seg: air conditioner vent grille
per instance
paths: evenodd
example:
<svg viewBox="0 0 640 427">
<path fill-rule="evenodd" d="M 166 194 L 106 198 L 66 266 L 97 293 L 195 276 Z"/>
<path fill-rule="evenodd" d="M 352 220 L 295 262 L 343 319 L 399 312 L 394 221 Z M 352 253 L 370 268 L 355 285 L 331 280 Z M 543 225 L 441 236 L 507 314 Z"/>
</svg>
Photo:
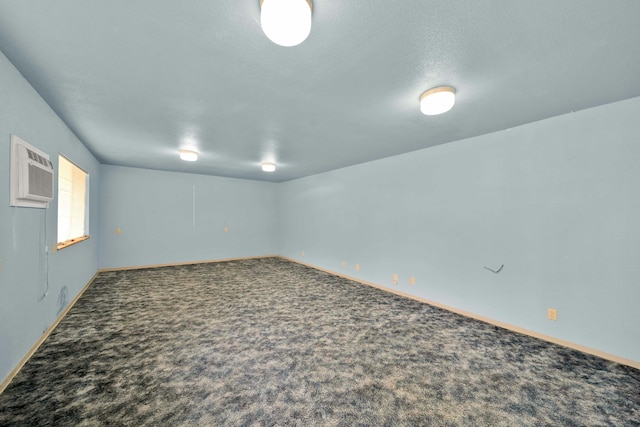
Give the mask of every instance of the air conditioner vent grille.
<svg viewBox="0 0 640 427">
<path fill-rule="evenodd" d="M 41 156 L 33 151 L 29 149 L 26 149 L 28 154 L 28 157 L 32 160 L 36 161 L 41 164 L 48 167 L 53 167 L 52 163 L 47 159 Z"/>
<path fill-rule="evenodd" d="M 31 194 L 48 198 L 53 198 L 53 188 L 51 184 L 51 172 L 42 169 L 33 165 L 29 165 L 29 191 Z"/>
</svg>

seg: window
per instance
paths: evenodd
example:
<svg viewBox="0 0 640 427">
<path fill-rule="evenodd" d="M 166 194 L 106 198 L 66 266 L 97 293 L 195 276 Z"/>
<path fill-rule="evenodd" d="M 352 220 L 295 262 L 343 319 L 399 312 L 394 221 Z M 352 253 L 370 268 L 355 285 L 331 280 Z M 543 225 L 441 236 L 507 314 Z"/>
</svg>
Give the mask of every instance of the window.
<svg viewBox="0 0 640 427">
<path fill-rule="evenodd" d="M 58 250 L 89 238 L 88 227 L 89 223 L 88 208 L 88 204 L 89 176 L 86 172 L 62 155 L 59 155 L 58 170 L 58 246 Z"/>
</svg>

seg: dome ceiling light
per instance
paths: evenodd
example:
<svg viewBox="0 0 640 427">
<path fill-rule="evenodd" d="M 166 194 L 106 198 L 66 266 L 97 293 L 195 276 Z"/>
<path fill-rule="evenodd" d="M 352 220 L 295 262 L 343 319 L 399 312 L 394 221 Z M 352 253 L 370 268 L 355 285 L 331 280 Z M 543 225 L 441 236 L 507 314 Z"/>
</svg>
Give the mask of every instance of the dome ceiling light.
<svg viewBox="0 0 640 427">
<path fill-rule="evenodd" d="M 276 164 L 271 162 L 262 162 L 261 166 L 263 171 L 266 172 L 274 172 L 276 169 Z"/>
<path fill-rule="evenodd" d="M 426 90 L 420 97 L 420 109 L 423 114 L 428 115 L 437 115 L 449 111 L 455 103 L 455 88 L 447 86 L 442 86 Z"/>
<path fill-rule="evenodd" d="M 198 158 L 198 152 L 191 150 L 181 149 L 180 151 L 179 149 L 180 157 L 181 159 L 187 161 L 196 161 Z"/>
<path fill-rule="evenodd" d="M 310 33 L 311 27 L 312 5 L 311 0 L 261 0 L 261 27 L 266 36 L 273 42 L 281 46 L 290 47 L 298 45 L 304 41 Z"/>
</svg>

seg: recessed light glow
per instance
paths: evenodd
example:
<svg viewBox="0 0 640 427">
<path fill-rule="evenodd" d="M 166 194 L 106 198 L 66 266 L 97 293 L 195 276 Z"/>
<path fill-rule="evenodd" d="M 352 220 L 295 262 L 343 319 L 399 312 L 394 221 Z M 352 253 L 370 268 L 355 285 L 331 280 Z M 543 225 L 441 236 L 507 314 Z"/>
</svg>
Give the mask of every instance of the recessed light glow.
<svg viewBox="0 0 640 427">
<path fill-rule="evenodd" d="M 422 113 L 426 115 L 437 115 L 449 111 L 455 103 L 455 89 L 447 86 L 443 86 L 430 89 L 423 93 L 420 97 L 420 108 Z"/>
<path fill-rule="evenodd" d="M 276 164 L 271 162 L 263 162 L 261 166 L 262 166 L 262 170 L 266 172 L 274 172 L 276 169 Z"/>
<path fill-rule="evenodd" d="M 261 0 L 261 26 L 266 36 L 273 42 L 281 46 L 289 47 L 298 45 L 304 41 L 310 33 L 311 27 L 312 4 L 310 0 Z"/>
<path fill-rule="evenodd" d="M 187 161 L 196 161 L 198 157 L 198 153 L 196 151 L 183 149 L 184 150 L 179 150 L 180 156 L 181 159 Z"/>
</svg>

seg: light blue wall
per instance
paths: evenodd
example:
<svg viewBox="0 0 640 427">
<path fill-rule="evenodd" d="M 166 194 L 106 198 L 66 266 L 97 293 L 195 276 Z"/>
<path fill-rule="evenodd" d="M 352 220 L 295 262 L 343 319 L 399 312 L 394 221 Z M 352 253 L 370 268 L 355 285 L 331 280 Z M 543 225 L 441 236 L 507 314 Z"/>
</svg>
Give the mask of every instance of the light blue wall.
<svg viewBox="0 0 640 427">
<path fill-rule="evenodd" d="M 501 321 L 640 362 L 640 285 L 640 100 L 636 98 L 499 132 L 281 184 L 100 165 L 7 60 L 0 53 L 0 198 L 0 326 L 0 379 L 4 379 L 52 323 L 60 311 L 86 284 L 98 269 L 278 254 Z M 43 285 L 39 258 L 56 240 L 56 201 L 46 210 L 9 207 L 9 160 L 11 132 L 50 154 L 56 166 L 59 151 L 90 172 L 91 239 L 48 256 L 49 294 L 38 303 L 38 291 Z M 547 306 L 559 309 L 557 323 L 546 319 Z M 494 268 L 506 265 L 499 275 L 486 271 L 483 266 Z M 67 296 L 61 305 L 58 299 L 66 286 Z M 393 273 L 399 274 L 399 285 L 392 285 Z M 47 237 L 40 234 L 44 219 Z M 409 276 L 415 276 L 416 285 L 409 285 Z"/>
<path fill-rule="evenodd" d="M 281 254 L 317 266 L 339 272 L 469 312 L 640 362 L 640 149 L 640 97 L 494 133 L 284 183 L 280 188 Z M 557 322 L 546 319 L 547 307 L 558 309 Z M 495 269 L 505 264 L 499 275 L 489 272 L 483 266 Z M 393 285 L 393 273 L 399 274 L 399 285 Z M 415 276 L 415 285 L 409 285 L 409 277 Z"/>
<path fill-rule="evenodd" d="M 38 340 L 42 334 L 55 320 L 59 312 L 81 291 L 98 269 L 99 184 L 99 163 L 25 80 L 1 52 L 0 55 L 0 259 L 2 263 L 0 270 L 0 382 L 4 379 Z M 10 134 L 15 134 L 49 155 L 57 171 L 58 154 L 62 152 L 90 174 L 90 239 L 53 254 L 51 248 L 57 237 L 57 200 L 52 201 L 48 210 L 10 207 L 9 191 L 10 179 Z M 49 293 L 39 302 L 39 291 L 45 288 L 45 258 L 48 258 L 48 275 Z M 49 256 L 44 255 L 45 247 L 49 248 Z"/>
<path fill-rule="evenodd" d="M 100 258 L 102 268 L 139 266 L 253 256 L 272 255 L 277 253 L 276 237 L 277 233 L 276 196 L 277 184 L 254 181 L 103 165 L 102 170 L 101 202 L 102 216 Z M 121 234 L 115 234 L 119 227 Z"/>
</svg>

